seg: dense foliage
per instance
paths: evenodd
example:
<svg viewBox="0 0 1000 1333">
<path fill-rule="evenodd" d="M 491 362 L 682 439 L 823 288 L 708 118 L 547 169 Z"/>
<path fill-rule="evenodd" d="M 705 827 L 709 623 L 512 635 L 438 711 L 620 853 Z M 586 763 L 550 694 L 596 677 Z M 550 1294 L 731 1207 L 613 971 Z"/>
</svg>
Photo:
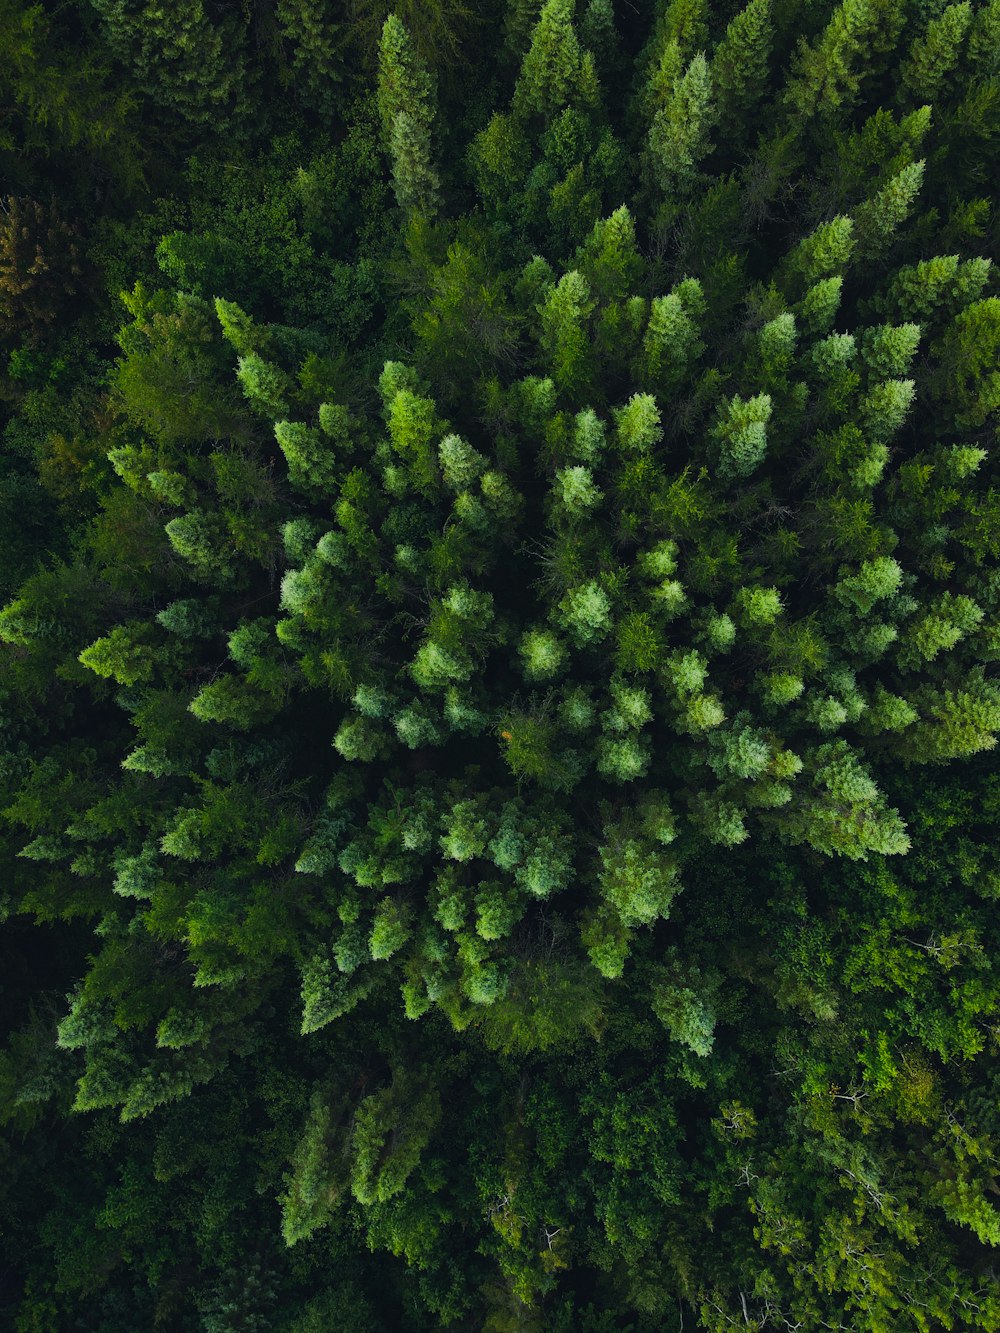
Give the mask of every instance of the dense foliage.
<svg viewBox="0 0 1000 1333">
<path fill-rule="evenodd" d="M 6 557 L 0 618 L 0 846 L 4 875 L 0 1320 L 19 1333 L 453 1328 L 594 1333 L 680 1329 L 1000 1330 L 1000 878 L 995 861 L 1000 638 L 1000 292 L 991 259 L 1000 238 L 1000 5 L 998 1 L 548 0 L 220 4 L 74 0 L 59 8 L 0 0 L 0 521 Z"/>
</svg>

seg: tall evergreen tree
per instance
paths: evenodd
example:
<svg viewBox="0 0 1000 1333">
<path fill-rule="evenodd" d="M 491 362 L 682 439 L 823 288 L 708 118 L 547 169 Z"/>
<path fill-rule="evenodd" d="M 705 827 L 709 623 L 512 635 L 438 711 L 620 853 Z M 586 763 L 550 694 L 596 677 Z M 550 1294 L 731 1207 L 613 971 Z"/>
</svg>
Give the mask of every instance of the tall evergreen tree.
<svg viewBox="0 0 1000 1333">
<path fill-rule="evenodd" d="M 431 141 L 436 102 L 434 80 L 421 61 L 403 24 L 394 14 L 385 20 L 379 52 L 378 104 L 386 146 L 391 160 L 397 202 L 405 212 L 431 217 L 438 207 L 440 183 L 433 161 Z"/>
</svg>

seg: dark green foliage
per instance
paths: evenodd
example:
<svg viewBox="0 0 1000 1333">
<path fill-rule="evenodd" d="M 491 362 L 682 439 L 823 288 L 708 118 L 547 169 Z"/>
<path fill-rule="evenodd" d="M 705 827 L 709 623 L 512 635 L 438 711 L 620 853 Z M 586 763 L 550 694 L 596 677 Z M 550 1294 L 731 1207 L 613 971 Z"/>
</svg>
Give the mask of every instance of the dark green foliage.
<svg viewBox="0 0 1000 1333">
<path fill-rule="evenodd" d="M 384 139 L 392 164 L 397 202 L 405 212 L 432 217 L 438 205 L 439 179 L 432 161 L 431 134 L 435 113 L 435 83 L 414 48 L 410 35 L 398 17 L 391 15 L 386 19 L 380 46 L 378 104 Z"/>
<path fill-rule="evenodd" d="M 139 0 L 90 0 L 101 19 L 109 49 L 132 74 L 138 87 L 163 111 L 196 125 L 226 126 L 234 114 L 245 112 L 245 58 L 241 49 L 246 37 L 239 23 L 231 18 L 216 22 L 202 0 L 181 0 L 168 9 Z"/>
<path fill-rule="evenodd" d="M 9 182 L 0 215 L 0 527 L 6 560 L 0 617 L 1 1119 L 5 1247 L 0 1322 L 21 1332 L 428 1330 L 856 1329 L 863 1333 L 999 1330 L 997 821 L 1000 304 L 996 289 L 997 4 L 610 3 L 594 0 L 259 6 L 93 0 L 51 10 L 0 0 L 0 152 Z"/>
</svg>

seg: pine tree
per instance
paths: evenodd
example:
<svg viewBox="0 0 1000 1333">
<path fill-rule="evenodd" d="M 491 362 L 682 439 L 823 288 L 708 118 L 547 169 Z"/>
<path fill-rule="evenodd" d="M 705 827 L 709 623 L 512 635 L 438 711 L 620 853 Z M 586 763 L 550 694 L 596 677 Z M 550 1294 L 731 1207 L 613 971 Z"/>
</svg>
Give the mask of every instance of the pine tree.
<svg viewBox="0 0 1000 1333">
<path fill-rule="evenodd" d="M 617 67 L 619 60 L 619 39 L 616 27 L 612 0 L 589 0 L 580 18 L 579 35 L 583 47 L 594 54 L 602 73 L 608 68 Z"/>
<path fill-rule="evenodd" d="M 878 601 L 894 597 L 901 587 L 903 579 L 903 570 L 897 561 L 890 557 L 880 557 L 862 563 L 857 573 L 843 578 L 833 588 L 834 596 L 843 603 L 852 607 L 857 614 L 867 616 Z"/>
<path fill-rule="evenodd" d="M 279 0 L 276 12 L 283 36 L 291 48 L 291 63 L 296 75 L 296 86 L 304 91 L 306 103 L 329 117 L 336 105 L 338 87 L 344 77 L 344 64 L 341 53 L 346 41 L 343 25 L 331 23 L 315 0 Z"/>
<path fill-rule="evenodd" d="M 683 383 L 691 365 L 704 349 L 704 344 L 698 337 L 698 322 L 705 309 L 700 284 L 694 279 L 687 279 L 666 296 L 654 298 L 651 303 L 649 320 L 643 341 L 642 356 L 642 373 L 650 387 L 666 393 Z"/>
<path fill-rule="evenodd" d="M 532 34 L 530 45 L 525 55 L 515 90 L 513 107 L 516 115 L 523 117 L 535 116 L 550 119 L 567 106 L 573 105 L 584 92 L 584 57 L 573 24 L 574 0 L 545 0 Z"/>
<path fill-rule="evenodd" d="M 397 113 L 392 124 L 389 150 L 393 165 L 393 178 L 397 202 L 405 212 L 433 216 L 439 206 L 439 178 L 431 160 L 426 129 L 421 119 L 404 110 Z"/>
<path fill-rule="evenodd" d="M 1000 730 L 1000 694 L 992 683 L 986 680 L 982 671 L 978 669 L 956 685 L 924 689 L 914 693 L 907 701 L 917 713 L 919 719 L 907 727 L 899 741 L 899 751 L 908 762 L 938 764 L 995 748 Z"/>
<path fill-rule="evenodd" d="M 980 297 L 987 282 L 991 266 L 989 260 L 972 260 L 962 263 L 957 255 L 937 257 L 899 268 L 893 276 L 885 297 L 876 304 L 881 313 L 898 312 L 904 319 L 913 320 L 929 319 L 943 309 L 953 316 Z"/>
<path fill-rule="evenodd" d="M 909 323 L 901 325 L 885 325 L 866 330 L 861 343 L 861 356 L 869 374 L 877 378 L 906 375 L 919 344 L 921 329 L 918 324 Z"/>
<path fill-rule="evenodd" d="M 925 163 L 921 160 L 903 169 L 878 193 L 860 205 L 854 213 L 856 243 L 860 254 L 867 258 L 879 256 L 887 248 L 900 225 L 911 213 L 922 184 Z"/>
<path fill-rule="evenodd" d="M 620 301 L 628 297 L 642 269 L 642 263 L 637 246 L 634 220 L 626 207 L 622 206 L 614 211 L 610 216 L 597 222 L 590 235 L 579 248 L 575 257 L 576 267 L 588 283 L 597 302 Z"/>
<path fill-rule="evenodd" d="M 940 652 L 950 650 L 966 635 L 978 628 L 984 617 L 984 611 L 969 597 L 945 592 L 939 595 L 916 620 L 908 623 L 903 631 L 897 661 L 901 671 L 912 670 L 926 661 L 932 661 Z"/>
<path fill-rule="evenodd" d="M 846 742 L 836 741 L 819 747 L 810 759 L 813 771 L 810 796 L 790 815 L 789 832 L 821 852 L 838 854 L 862 860 L 871 852 L 886 855 L 905 853 L 910 844 L 903 822 L 897 811 L 887 808 L 876 784 Z"/>
<path fill-rule="evenodd" d="M 660 190 L 669 197 L 675 192 L 685 193 L 694 184 L 700 164 L 711 148 L 709 137 L 715 114 L 712 98 L 712 80 L 709 66 L 703 53 L 696 54 L 681 76 L 677 78 L 664 105 L 655 113 L 649 132 L 649 149 Z"/>
<path fill-rule="evenodd" d="M 769 395 L 764 394 L 745 401 L 737 395 L 728 401 L 720 413 L 720 419 L 713 429 L 713 436 L 719 445 L 719 475 L 724 478 L 747 476 L 763 462 L 767 446 L 766 428 L 772 413 L 772 402 Z"/>
<path fill-rule="evenodd" d="M 433 79 L 417 55 L 407 30 L 395 15 L 389 15 L 383 28 L 379 52 L 378 106 L 385 144 L 393 165 L 393 178 L 397 201 L 404 212 L 432 217 L 438 206 L 440 182 L 432 157 L 431 137 L 436 108 L 436 95 Z"/>
<path fill-rule="evenodd" d="M 557 503 L 572 518 L 582 517 L 597 506 L 602 498 L 602 493 L 594 482 L 592 473 L 586 467 L 577 466 L 560 470 L 556 476 L 556 495 Z"/>
<path fill-rule="evenodd" d="M 746 138 L 756 109 L 767 93 L 768 67 L 774 37 L 771 13 L 771 0 L 750 0 L 749 4 L 731 20 L 711 59 L 711 78 L 720 130 L 727 142 Z"/>
<path fill-rule="evenodd" d="M 164 529 L 172 547 L 191 567 L 196 576 L 207 582 L 217 581 L 224 585 L 232 581 L 235 571 L 230 546 L 222 522 L 214 515 L 198 509 L 170 520 Z"/>
<path fill-rule="evenodd" d="M 899 430 L 909 411 L 915 393 L 915 382 L 911 380 L 891 379 L 875 383 L 860 403 L 861 425 L 878 441 L 888 440 Z"/>
<path fill-rule="evenodd" d="M 575 397 L 592 378 L 591 356 L 586 322 L 593 309 L 589 285 L 580 273 L 574 271 L 564 275 L 539 308 L 540 342 L 546 365 L 554 384 L 571 398 Z"/>
<path fill-rule="evenodd" d="M 662 439 L 663 431 L 660 409 L 651 394 L 634 394 L 623 407 L 614 409 L 617 439 L 621 450 L 627 454 L 646 454 Z"/>
<path fill-rule="evenodd" d="M 914 104 L 937 103 L 953 81 L 952 73 L 961 56 L 961 49 L 972 19 L 972 5 L 963 2 L 949 5 L 938 16 L 932 17 L 924 34 L 915 40 L 899 74 L 899 98 L 907 100 Z"/>
<path fill-rule="evenodd" d="M 1000 71 L 1000 60 L 997 55 L 997 40 L 1000 35 L 1000 4 L 995 0 L 990 1 L 978 9 L 973 19 L 968 38 L 967 53 L 972 68 L 986 78 L 994 76 Z"/>
<path fill-rule="evenodd" d="M 336 456 L 329 443 L 318 430 L 299 422 L 279 421 L 274 426 L 274 434 L 287 463 L 290 481 L 296 486 L 308 490 L 322 489 L 330 485 L 336 474 Z"/>
<path fill-rule="evenodd" d="M 140 87 L 161 107 L 194 125 L 224 122 L 245 110 L 245 33 L 236 22 L 213 23 L 202 0 L 182 0 L 168 10 L 144 0 L 92 0 L 102 21 L 110 47 L 131 71 Z"/>
<path fill-rule="evenodd" d="M 618 919 L 624 926 L 644 925 L 669 915 L 670 906 L 678 890 L 676 868 L 669 857 L 665 857 L 661 850 L 647 847 L 637 840 L 612 838 L 599 851 L 601 866 L 599 884 L 602 895 L 614 908 Z"/>
<path fill-rule="evenodd" d="M 830 283 L 837 282 L 853 255 L 855 247 L 855 224 L 850 217 L 840 215 L 823 224 L 799 242 L 786 259 L 784 267 L 790 280 L 804 290 L 804 297 L 821 285 L 821 280 Z M 832 300 L 834 293 L 839 297 L 840 287 L 822 288 L 826 300 Z"/>
<path fill-rule="evenodd" d="M 705 0 L 668 0 L 657 24 L 652 44 L 661 50 L 675 43 L 682 59 L 691 58 L 698 50 L 706 48 L 708 37 L 708 14 Z"/>
<path fill-rule="evenodd" d="M 787 88 L 786 98 L 798 116 L 806 120 L 816 115 L 830 117 L 842 109 L 849 109 L 856 101 L 873 56 L 890 49 L 895 40 L 902 17 L 899 5 L 893 0 L 842 0 L 820 37 L 811 45 L 801 41 L 794 75 Z"/>
<path fill-rule="evenodd" d="M 956 317 L 934 349 L 940 363 L 938 392 L 957 410 L 956 419 L 958 426 L 978 428 L 1000 407 L 1000 372 L 997 368 L 997 354 L 1000 347 L 1000 298 L 991 297 L 970 305 Z"/>
<path fill-rule="evenodd" d="M 843 278 L 838 275 L 823 279 L 809 287 L 795 308 L 796 317 L 804 332 L 817 337 L 828 332 L 833 322 L 840 304 L 843 284 Z"/>
<path fill-rule="evenodd" d="M 92 644 L 79 655 L 82 664 L 101 676 L 110 678 L 123 685 L 133 685 L 140 681 L 149 681 L 153 677 L 156 660 L 156 651 L 148 641 L 149 637 L 146 627 L 141 624 L 130 626 L 117 626 L 111 633 Z"/>
</svg>

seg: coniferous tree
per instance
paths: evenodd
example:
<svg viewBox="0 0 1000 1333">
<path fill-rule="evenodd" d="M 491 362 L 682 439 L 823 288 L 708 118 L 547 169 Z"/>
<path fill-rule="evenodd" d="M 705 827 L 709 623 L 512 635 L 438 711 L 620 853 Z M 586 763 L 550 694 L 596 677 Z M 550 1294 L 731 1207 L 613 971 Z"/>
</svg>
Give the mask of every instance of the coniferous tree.
<svg viewBox="0 0 1000 1333">
<path fill-rule="evenodd" d="M 161 108 L 196 126 L 216 120 L 224 121 L 246 110 L 244 33 L 235 22 L 214 23 L 202 0 L 185 0 L 168 11 L 138 0 L 91 0 L 102 21 L 110 48 L 132 73 L 140 87 Z"/>
<path fill-rule="evenodd" d="M 379 51 L 379 75 L 378 104 L 385 144 L 393 167 L 393 178 L 397 201 L 406 213 L 416 212 L 431 217 L 437 208 L 440 184 L 432 158 L 431 133 L 435 112 L 434 81 L 414 49 L 409 33 L 395 14 L 385 20 Z"/>
</svg>

